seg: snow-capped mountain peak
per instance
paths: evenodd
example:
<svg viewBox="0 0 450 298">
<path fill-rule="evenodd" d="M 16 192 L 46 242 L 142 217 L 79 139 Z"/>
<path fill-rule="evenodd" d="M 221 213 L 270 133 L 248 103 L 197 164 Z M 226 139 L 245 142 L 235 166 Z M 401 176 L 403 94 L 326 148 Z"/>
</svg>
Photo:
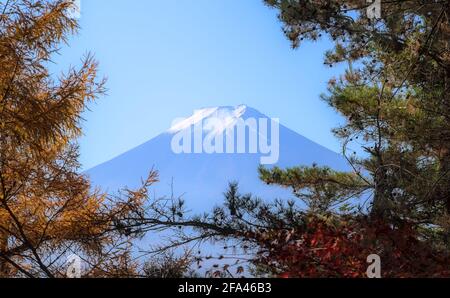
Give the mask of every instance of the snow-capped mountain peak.
<svg viewBox="0 0 450 298">
<path fill-rule="evenodd" d="M 196 124 L 202 122 L 203 133 L 200 144 L 203 149 L 205 143 L 215 145 L 214 139 L 208 139 L 208 135 L 215 134 L 208 127 L 207 123 L 216 119 L 224 122 L 224 126 L 232 126 L 239 119 L 246 121 L 250 119 L 271 119 L 257 110 L 244 105 L 233 107 L 213 107 L 196 110 L 193 114 L 177 123 L 167 131 L 139 146 L 109 161 L 89 170 L 86 174 L 90 176 L 93 186 L 112 191 L 126 187 L 138 187 L 141 180 L 147 176 L 152 169 L 158 170 L 160 182 L 151 189 L 160 197 L 171 193 L 184 194 L 184 198 L 189 201 L 192 210 L 203 211 L 222 201 L 222 194 L 226 189 L 229 181 L 236 181 L 240 183 L 240 188 L 242 193 L 250 192 L 257 196 L 269 198 L 285 198 L 291 195 L 289 190 L 268 186 L 259 180 L 257 169 L 261 163 L 261 157 L 267 157 L 268 153 L 263 150 L 257 150 L 256 153 L 249 149 L 253 134 L 247 129 L 244 143 L 246 151 L 240 153 L 238 149 L 239 142 L 235 141 L 233 154 L 228 152 L 227 139 L 224 138 L 223 153 L 209 153 L 204 150 L 200 153 L 196 153 L 195 131 L 191 128 Z M 279 123 L 279 159 L 275 165 L 283 168 L 287 167 L 316 164 L 325 165 L 337 170 L 350 170 L 344 158 L 340 155 L 303 137 Z M 178 137 L 188 141 L 190 135 L 192 142 L 191 153 L 178 153 L 173 150 L 173 141 Z M 273 137 L 269 141 L 263 140 L 266 145 L 272 146 Z M 186 143 L 180 142 L 181 147 Z"/>
<path fill-rule="evenodd" d="M 234 125 L 238 119 L 242 118 L 245 114 L 247 110 L 247 105 L 238 105 L 240 106 L 232 107 L 227 106 L 221 107 L 212 107 L 195 110 L 191 116 L 187 118 L 180 118 L 175 120 L 173 126 L 167 131 L 170 133 L 175 133 L 189 128 L 201 122 L 206 124 L 205 127 L 209 127 L 208 122 L 214 121 L 223 123 L 224 126 L 223 129 L 230 126 Z"/>
</svg>

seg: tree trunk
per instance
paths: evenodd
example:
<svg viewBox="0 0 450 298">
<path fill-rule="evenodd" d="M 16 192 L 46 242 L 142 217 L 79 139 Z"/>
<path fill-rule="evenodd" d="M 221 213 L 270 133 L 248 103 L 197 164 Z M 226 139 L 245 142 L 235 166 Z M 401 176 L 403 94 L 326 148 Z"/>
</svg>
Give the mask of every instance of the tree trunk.
<svg viewBox="0 0 450 298">
<path fill-rule="evenodd" d="M 9 276 L 9 265 L 7 261 L 3 258 L 2 259 L 1 255 L 6 255 L 8 251 L 8 235 L 5 233 L 0 231 L 0 278 L 4 278 Z"/>
</svg>

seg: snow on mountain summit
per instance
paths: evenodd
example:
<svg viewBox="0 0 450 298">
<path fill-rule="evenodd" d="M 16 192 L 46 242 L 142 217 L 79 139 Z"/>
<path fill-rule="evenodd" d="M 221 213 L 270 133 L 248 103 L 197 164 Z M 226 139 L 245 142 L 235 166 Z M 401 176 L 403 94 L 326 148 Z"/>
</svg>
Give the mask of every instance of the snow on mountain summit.
<svg viewBox="0 0 450 298">
<path fill-rule="evenodd" d="M 233 125 L 239 118 L 243 117 L 247 109 L 247 105 L 241 105 L 234 107 L 227 106 L 219 107 L 212 107 L 194 110 L 193 115 L 188 118 L 178 119 L 167 132 L 171 133 L 175 133 L 185 129 L 189 128 L 198 123 L 202 121 L 208 121 L 208 119 L 213 119 L 218 120 L 222 122 L 227 126 Z"/>
</svg>

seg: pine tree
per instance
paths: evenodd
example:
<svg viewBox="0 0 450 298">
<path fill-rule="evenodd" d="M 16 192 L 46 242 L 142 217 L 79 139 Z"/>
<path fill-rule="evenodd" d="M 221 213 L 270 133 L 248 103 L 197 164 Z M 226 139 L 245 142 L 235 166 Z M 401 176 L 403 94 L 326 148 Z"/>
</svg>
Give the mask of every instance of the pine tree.
<svg viewBox="0 0 450 298">
<path fill-rule="evenodd" d="M 409 221 L 422 226 L 439 226 L 437 230 L 448 247 L 450 208 L 450 103 L 449 92 L 450 64 L 450 1 L 381 1 L 381 15 L 377 18 L 369 18 L 367 13 L 370 4 L 365 1 L 274 1 L 266 0 L 266 4 L 279 9 L 285 32 L 296 48 L 305 40 L 316 40 L 326 34 L 336 41 L 335 49 L 326 53 L 326 64 L 331 66 L 336 63 L 345 62 L 357 67 L 350 68 L 342 77 L 330 80 L 328 94 L 323 95 L 324 100 L 346 118 L 346 123 L 334 131 L 343 144 L 343 152 L 354 169 L 354 173 L 373 190 L 370 211 L 373 217 L 384 217 L 391 221 Z M 297 188 L 296 182 L 283 179 L 273 182 L 271 176 L 278 175 L 276 171 L 263 171 L 263 180 Z M 354 151 L 366 153 L 358 155 Z M 359 183 L 353 189 L 358 190 Z M 330 183 L 341 188 L 337 183 Z"/>
</svg>

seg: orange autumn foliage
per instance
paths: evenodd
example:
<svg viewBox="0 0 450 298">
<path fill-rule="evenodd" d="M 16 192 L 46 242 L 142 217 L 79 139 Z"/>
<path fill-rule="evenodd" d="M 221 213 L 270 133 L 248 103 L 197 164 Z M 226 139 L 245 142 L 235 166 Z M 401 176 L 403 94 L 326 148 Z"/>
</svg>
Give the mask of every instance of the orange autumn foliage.
<svg viewBox="0 0 450 298">
<path fill-rule="evenodd" d="M 97 78 L 97 63 L 90 55 L 85 58 L 78 69 L 72 68 L 57 78 L 47 69 L 59 47 L 79 28 L 76 20 L 71 18 L 68 10 L 72 4 L 68 0 L 32 1 L 23 0 L 0 2 L 0 277 L 65 277 L 67 255 L 76 253 L 83 258 L 86 276 L 107 276 L 122 272 L 132 273 L 132 263 L 123 261 L 129 259 L 129 243 L 132 239 L 123 232 L 126 227 L 116 227 L 113 220 L 143 206 L 142 190 L 125 193 L 125 199 L 117 199 L 91 190 L 90 182 L 80 171 L 76 139 L 81 133 L 82 112 L 86 110 L 88 104 L 104 93 L 104 80 Z M 152 173 L 144 185 L 148 186 L 157 180 L 156 173 Z"/>
</svg>

